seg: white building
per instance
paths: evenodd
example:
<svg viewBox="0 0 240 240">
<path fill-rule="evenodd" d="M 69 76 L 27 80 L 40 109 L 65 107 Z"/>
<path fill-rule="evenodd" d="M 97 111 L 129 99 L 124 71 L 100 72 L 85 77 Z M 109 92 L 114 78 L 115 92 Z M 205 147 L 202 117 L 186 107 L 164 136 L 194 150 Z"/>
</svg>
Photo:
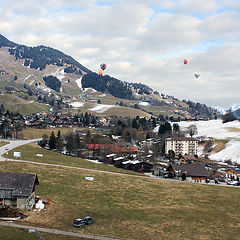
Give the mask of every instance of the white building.
<svg viewBox="0 0 240 240">
<path fill-rule="evenodd" d="M 184 155 L 185 154 L 197 155 L 198 140 L 194 138 L 188 137 L 173 137 L 171 138 L 167 138 L 165 141 L 165 154 L 168 154 L 169 150 L 173 150 L 174 151 L 176 156 L 177 156 L 180 154 Z"/>
</svg>

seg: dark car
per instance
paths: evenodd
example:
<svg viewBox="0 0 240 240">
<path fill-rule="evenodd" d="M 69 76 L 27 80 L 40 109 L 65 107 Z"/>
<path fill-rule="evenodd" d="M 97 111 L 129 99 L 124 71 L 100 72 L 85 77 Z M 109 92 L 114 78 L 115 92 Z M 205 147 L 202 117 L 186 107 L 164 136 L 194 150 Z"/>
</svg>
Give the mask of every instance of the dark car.
<svg viewBox="0 0 240 240">
<path fill-rule="evenodd" d="M 88 225 L 93 223 L 94 219 L 92 217 L 88 216 L 84 218 L 85 224 L 87 224 Z"/>
<path fill-rule="evenodd" d="M 73 226 L 76 227 L 83 227 L 85 224 L 85 220 L 83 219 L 77 218 L 79 219 L 74 219 Z"/>
<path fill-rule="evenodd" d="M 217 179 L 215 179 L 215 184 L 220 184 L 220 181 Z"/>
<path fill-rule="evenodd" d="M 240 186 L 240 182 L 237 182 L 232 185 L 236 186 Z"/>
</svg>

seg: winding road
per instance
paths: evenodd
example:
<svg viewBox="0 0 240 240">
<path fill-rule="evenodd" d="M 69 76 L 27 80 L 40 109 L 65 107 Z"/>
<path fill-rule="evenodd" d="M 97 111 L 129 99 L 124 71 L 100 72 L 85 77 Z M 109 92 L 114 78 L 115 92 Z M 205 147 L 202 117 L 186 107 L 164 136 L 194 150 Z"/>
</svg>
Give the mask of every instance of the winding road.
<svg viewBox="0 0 240 240">
<path fill-rule="evenodd" d="M 22 140 L 7 140 L 3 139 L 6 141 L 7 141 L 11 143 L 7 144 L 0 148 L 0 161 L 5 161 L 6 159 L 6 158 L 2 156 L 4 154 L 10 150 L 11 150 L 19 146 L 31 143 L 32 142 L 36 142 L 42 139 L 38 139 Z"/>
</svg>

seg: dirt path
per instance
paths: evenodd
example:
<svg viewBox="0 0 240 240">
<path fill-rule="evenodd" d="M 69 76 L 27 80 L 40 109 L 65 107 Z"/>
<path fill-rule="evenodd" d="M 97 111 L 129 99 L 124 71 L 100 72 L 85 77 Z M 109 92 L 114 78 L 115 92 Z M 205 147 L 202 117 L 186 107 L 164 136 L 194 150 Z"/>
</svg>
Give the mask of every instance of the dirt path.
<svg viewBox="0 0 240 240">
<path fill-rule="evenodd" d="M 43 232 L 53 234 L 58 234 L 68 236 L 72 236 L 82 238 L 92 239 L 103 240 L 120 240 L 118 239 L 105 237 L 92 235 L 83 234 L 79 233 L 63 231 L 54 229 L 42 228 L 31 226 L 17 224 L 5 222 L 0 222 L 0 226 L 11 227 L 23 229 L 34 230 L 41 232 Z"/>
</svg>

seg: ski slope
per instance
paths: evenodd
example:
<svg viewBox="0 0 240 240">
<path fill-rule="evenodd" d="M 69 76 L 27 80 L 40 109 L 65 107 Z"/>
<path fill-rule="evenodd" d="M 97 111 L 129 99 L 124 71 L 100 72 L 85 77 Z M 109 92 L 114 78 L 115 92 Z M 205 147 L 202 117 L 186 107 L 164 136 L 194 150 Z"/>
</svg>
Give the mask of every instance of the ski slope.
<svg viewBox="0 0 240 240">
<path fill-rule="evenodd" d="M 240 164 L 240 121 L 236 121 L 225 123 L 223 124 L 221 120 L 212 120 L 208 121 L 204 121 L 182 122 L 178 122 L 179 125 L 181 129 L 187 128 L 189 126 L 193 124 L 195 124 L 196 125 L 198 130 L 198 134 L 193 136 L 195 137 L 200 136 L 212 137 L 216 139 L 228 139 L 229 141 L 224 149 L 219 152 L 213 154 L 208 157 L 211 158 L 209 159 L 223 162 L 227 160 L 231 160 L 232 162 L 236 162 Z"/>
</svg>

